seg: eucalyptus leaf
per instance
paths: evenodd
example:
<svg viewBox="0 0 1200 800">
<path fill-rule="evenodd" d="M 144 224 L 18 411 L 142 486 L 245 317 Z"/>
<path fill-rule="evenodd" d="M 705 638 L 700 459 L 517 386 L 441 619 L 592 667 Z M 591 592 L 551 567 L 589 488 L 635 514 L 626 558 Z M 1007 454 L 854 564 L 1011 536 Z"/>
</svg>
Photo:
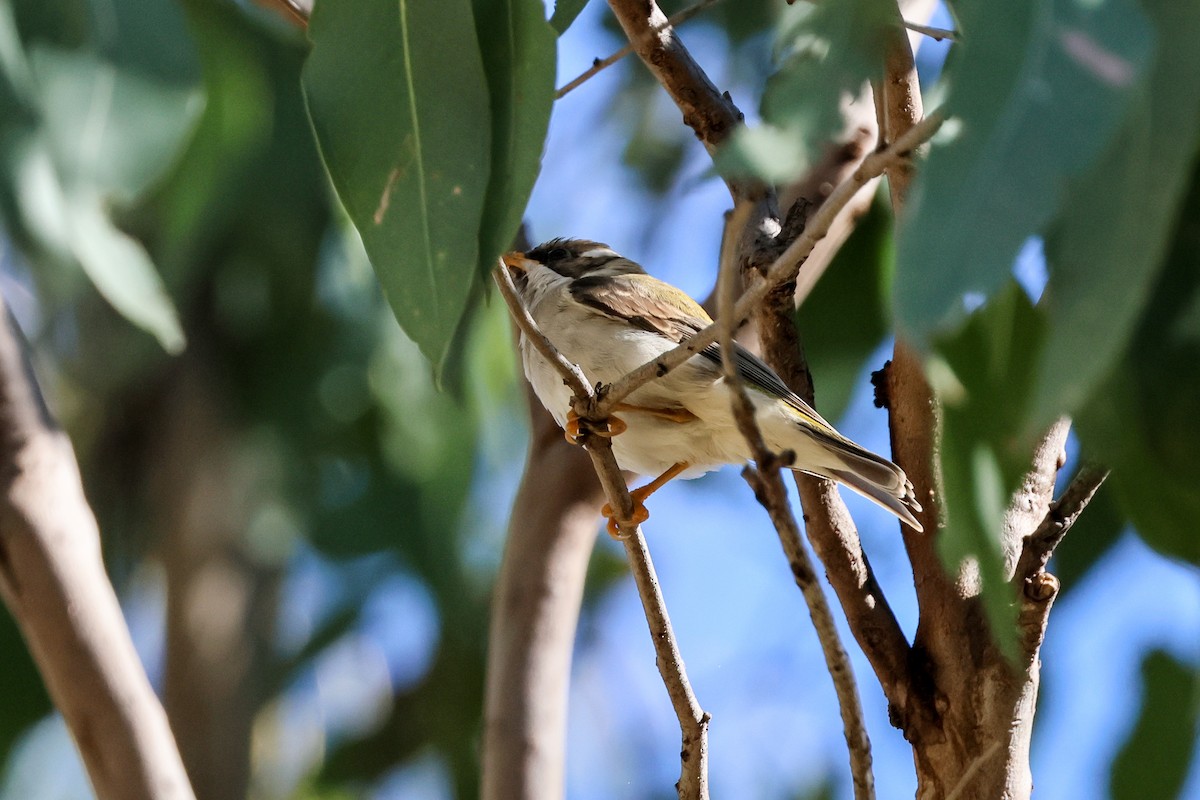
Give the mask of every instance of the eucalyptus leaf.
<svg viewBox="0 0 1200 800">
<path fill-rule="evenodd" d="M 790 25 L 780 37 L 779 47 L 784 54 L 781 67 L 768 81 L 761 108 L 763 126 L 738 129 L 718 155 L 717 163 L 723 174 L 749 174 L 777 184 L 796 178 L 844 124 L 841 106 L 844 97 L 857 97 L 865 83 L 882 75 L 882 54 L 887 38 L 900 22 L 894 5 L 882 0 L 847 0 L 804 7 L 800 21 Z"/>
<path fill-rule="evenodd" d="M 587 0 L 556 0 L 553 13 L 549 23 L 556 32 L 561 35 L 568 29 L 587 4 Z"/>
<path fill-rule="evenodd" d="M 554 31 L 543 17 L 544 8 L 540 0 L 474 0 L 476 28 L 481 32 L 479 42 L 491 100 L 491 170 L 479 233 L 481 273 L 486 276 L 495 267 L 497 258 L 511 246 L 540 168 L 540 159 L 549 124 L 550 113 L 554 98 L 556 67 L 556 39 Z"/>
<path fill-rule="evenodd" d="M 938 538 L 939 550 L 952 575 L 966 557 L 978 562 L 984 604 L 998 640 L 1010 655 L 1015 654 L 1015 608 L 1003 568 L 1002 532 L 1007 501 L 1029 467 L 1029 446 L 1017 436 L 1030 393 L 1030 369 L 1036 357 L 1044 326 L 1024 291 L 1010 278 L 1008 286 L 972 315 L 960 333 L 938 341 L 938 369 L 931 370 L 931 382 L 943 404 L 942 471 L 947 525 Z"/>
<path fill-rule="evenodd" d="M 1038 233 L 1066 204 L 1065 182 L 1091 168 L 1135 107 L 1141 77 L 1152 56 L 1153 30 L 1134 0 L 1019 0 L 1007 3 L 967 0 L 954 4 L 962 26 L 961 54 L 947 70 L 950 91 L 946 110 L 953 119 L 934 146 L 909 199 L 907 217 L 899 232 L 895 303 L 899 328 L 925 344 L 935 332 L 953 329 L 966 317 L 963 297 L 974 292 L 987 297 L 1006 283 L 1019 249 L 1029 236 Z"/>
<path fill-rule="evenodd" d="M 124 205 L 141 196 L 176 160 L 205 103 L 198 86 L 178 86 L 125 70 L 88 51 L 71 52 L 43 46 L 32 48 L 30 59 L 37 87 L 42 126 L 49 141 L 60 177 L 67 185 L 84 185 Z"/>
<path fill-rule="evenodd" d="M 1128 345 L 1153 290 L 1186 187 L 1200 132 L 1200 52 L 1194 44 L 1200 40 L 1200 4 L 1146 0 L 1145 5 L 1157 28 L 1158 43 L 1154 65 L 1137 94 L 1132 111 L 1116 141 L 1086 175 L 1069 185 L 1063 213 L 1045 241 L 1050 277 L 1043 306 L 1049 322 L 1045 355 L 1037 370 L 1038 384 L 1030 420 L 1031 427 L 1084 404 Z M 1193 202 L 1192 214 L 1200 210 Z"/>
<path fill-rule="evenodd" d="M 302 75 L 310 116 L 324 162 L 340 199 L 359 232 L 398 322 L 439 371 L 478 274 L 478 238 L 489 177 L 491 115 L 487 85 L 469 0 L 430 3 L 413 0 L 324 0 L 315 6 L 309 26 L 313 47 Z"/>
<path fill-rule="evenodd" d="M 1175 228 L 1172 247 L 1127 353 L 1079 415 L 1078 428 L 1082 444 L 1113 469 L 1112 487 L 1121 506 L 1143 538 L 1159 551 L 1200 564 L 1200 539 L 1195 532 L 1195 522 L 1200 516 L 1200 430 L 1195 423 L 1195 399 L 1200 396 L 1200 328 L 1195 323 L 1196 308 L 1200 306 L 1200 176 L 1199 168 L 1194 172 L 1189 196 Z"/>
</svg>

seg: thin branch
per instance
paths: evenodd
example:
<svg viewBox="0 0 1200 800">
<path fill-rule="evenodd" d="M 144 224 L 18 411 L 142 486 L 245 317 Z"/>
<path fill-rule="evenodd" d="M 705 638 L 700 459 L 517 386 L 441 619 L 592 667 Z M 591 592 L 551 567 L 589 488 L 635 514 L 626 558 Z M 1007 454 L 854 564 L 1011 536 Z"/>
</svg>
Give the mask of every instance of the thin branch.
<svg viewBox="0 0 1200 800">
<path fill-rule="evenodd" d="M 816 243 L 823 238 L 840 211 L 854 196 L 861 187 L 890 167 L 906 159 L 910 151 L 934 135 L 944 121 L 943 113 L 937 111 L 928 116 L 885 149 L 869 155 L 855 171 L 834 190 L 811 217 L 803 232 L 767 269 L 763 278 L 745 291 L 734 306 L 729 324 L 735 326 L 748 317 L 767 294 L 779 285 L 793 278 Z M 718 320 L 682 342 L 673 349 L 637 368 L 606 388 L 595 409 L 595 416 L 604 417 L 631 393 L 650 381 L 662 377 L 717 340 L 722 321 Z"/>
<path fill-rule="evenodd" d="M 939 41 L 945 40 L 958 41 L 959 37 L 955 30 L 934 27 L 904 20 L 903 23 L 904 27 L 908 29 Z"/>
<path fill-rule="evenodd" d="M 727 138 L 742 121 L 743 116 L 728 94 L 719 91 L 692 57 L 654 0 L 609 0 L 609 5 L 638 56 L 668 93 L 682 113 L 684 123 L 689 126 L 710 153 L 714 153 L 718 145 Z M 734 199 L 757 199 L 770 191 L 770 187 L 756 181 L 745 182 L 726 181 Z"/>
<path fill-rule="evenodd" d="M 583 428 L 583 442 L 615 516 L 650 630 L 658 668 L 679 721 L 682 739 L 681 756 L 681 776 L 677 787 L 681 798 L 704 800 L 708 799 L 708 725 L 710 717 L 701 707 L 690 684 L 641 526 L 629 521 L 633 511 L 633 504 L 624 478 L 613 454 L 610 437 L 597 435 L 589 428 Z M 512 315 L 527 337 L 552 363 L 575 393 L 577 405 L 593 398 L 591 390 L 578 367 L 565 359 L 542 333 L 517 294 L 510 277 L 502 263 L 493 274 Z"/>
<path fill-rule="evenodd" d="M 23 339 L 6 307 L 0 302 L 0 472 L 0 591 L 19 626 L 56 707 L 60 711 L 82 757 L 96 795 L 101 800 L 194 800 L 167 718 L 139 660 L 102 561 L 98 526 L 86 499 L 70 441 L 48 411 L 25 351 Z"/>
<path fill-rule="evenodd" d="M 524 335 L 541 355 L 555 366 L 575 395 L 582 398 L 591 398 L 593 393 L 586 377 L 578 366 L 566 359 L 540 330 L 529 311 L 521 300 L 510 275 L 502 260 L 498 260 L 498 265 L 493 272 L 493 277 L 507 305 L 514 320 Z"/>
<path fill-rule="evenodd" d="M 747 394 L 734 360 L 732 314 L 728 313 L 736 300 L 738 278 L 735 260 L 729 256 L 734 247 L 730 243 L 738 237 L 732 234 L 727 241 L 718 280 L 719 337 L 724 378 L 732 393 L 731 401 L 734 418 L 751 451 L 756 468 L 746 467 L 742 474 L 754 490 L 756 498 L 767 511 L 777 532 L 795 581 L 807 605 L 839 703 L 850 760 L 852 778 L 856 800 L 870 800 L 875 797 L 871 750 L 853 670 L 836 628 L 832 612 L 819 583 L 813 563 L 801 540 L 800 530 L 789 504 L 780 469 L 789 459 L 773 452 L 767 447 L 756 420 L 754 407 Z M 729 227 L 731 232 L 740 231 L 750 215 L 750 203 L 743 203 L 735 208 Z"/>
<path fill-rule="evenodd" d="M 635 51 L 632 44 L 628 44 L 607 57 L 595 59 L 591 67 L 556 91 L 555 100 L 560 99 L 603 70 L 618 62 Z M 667 19 L 667 26 L 677 26 L 689 20 L 701 12 L 723 0 L 701 0 L 693 5 L 683 9 Z"/>
<path fill-rule="evenodd" d="M 1025 538 L 1022 552 L 1013 579 L 1023 582 L 1036 573 L 1044 570 L 1055 550 L 1109 474 L 1108 468 L 1095 464 L 1086 464 L 1081 467 L 1059 499 L 1053 503 L 1042 521 L 1035 531 Z"/>
</svg>

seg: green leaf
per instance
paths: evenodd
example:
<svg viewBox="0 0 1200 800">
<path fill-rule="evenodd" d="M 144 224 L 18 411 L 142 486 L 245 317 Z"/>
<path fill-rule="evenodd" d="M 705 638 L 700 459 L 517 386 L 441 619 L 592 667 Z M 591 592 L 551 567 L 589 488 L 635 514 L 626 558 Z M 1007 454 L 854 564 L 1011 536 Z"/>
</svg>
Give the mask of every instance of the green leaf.
<svg viewBox="0 0 1200 800">
<path fill-rule="evenodd" d="M 104 213 L 99 200 L 95 198 L 81 197 L 69 204 L 70 245 L 75 257 L 102 296 L 126 319 L 155 336 L 164 350 L 173 355 L 183 351 L 186 341 L 175 308 L 149 255 L 139 242 L 120 231 Z"/>
<path fill-rule="evenodd" d="M 398 322 L 439 371 L 478 273 L 478 238 L 489 171 L 491 115 L 486 81 L 469 0 L 448 0 L 444 3 L 329 0 L 316 5 L 308 28 L 314 46 L 302 74 L 308 108 L 323 159 L 339 197 L 360 234 Z"/>
<path fill-rule="evenodd" d="M 1200 564 L 1200 537 L 1196 537 L 1194 521 L 1200 514 L 1200 432 L 1195 423 L 1195 399 L 1200 396 L 1200 269 L 1200 168 L 1194 171 L 1189 196 L 1175 230 L 1174 243 L 1127 354 L 1077 418 L 1081 443 L 1113 468 L 1112 483 L 1118 501 L 1144 539 L 1157 550 Z"/>
<path fill-rule="evenodd" d="M 718 155 L 717 163 L 723 174 L 750 175 L 778 184 L 797 177 L 844 124 L 841 107 L 843 95 L 857 96 L 866 82 L 883 74 L 881 57 L 888 37 L 899 23 L 894 5 L 881 0 L 845 0 L 834 3 L 821 3 L 799 9 L 800 20 L 791 24 L 780 37 L 780 48 L 785 52 L 783 66 L 769 79 L 761 108 L 764 125 L 754 128 L 740 128 Z"/>
<path fill-rule="evenodd" d="M 828 419 L 838 419 L 844 411 L 861 376 L 864 363 L 884 339 L 889 327 L 887 300 L 894 263 L 892 218 L 885 201 L 877 200 L 863 217 L 799 309 L 796 316 L 806 357 L 812 370 L 818 408 Z"/>
<path fill-rule="evenodd" d="M 32 48 L 30 60 L 36 82 L 43 129 L 49 141 L 60 178 L 67 186 L 84 185 L 124 205 L 136 199 L 173 164 L 205 105 L 199 87 L 172 85 L 121 68 L 87 51 L 71 52 L 41 46 Z"/>
<path fill-rule="evenodd" d="M 498 257 L 511 247 L 540 168 L 540 159 L 554 99 L 556 66 L 556 39 L 554 31 L 543 17 L 544 7 L 540 0 L 474 0 L 477 30 L 485 33 L 479 40 L 491 101 L 491 171 L 479 234 L 481 272 L 485 277 L 494 268 Z"/>
<path fill-rule="evenodd" d="M 991 294 L 1007 282 L 1017 252 L 1028 237 L 1040 231 L 1065 204 L 1064 182 L 1091 167 L 1133 108 L 1141 76 L 1151 56 L 1153 36 L 1150 24 L 1132 0 L 1019 0 L 1007 3 L 967 0 L 956 4 L 963 32 L 962 52 L 947 75 L 951 90 L 946 108 L 953 119 L 935 144 L 910 197 L 906 220 L 899 233 L 895 302 L 899 327 L 923 342 L 937 331 L 954 328 L 966 316 L 962 300 L 967 293 Z"/>
<path fill-rule="evenodd" d="M 586 5 L 587 0 L 556 0 L 553 13 L 549 23 L 556 32 L 561 35 L 568 29 Z"/>
<path fill-rule="evenodd" d="M 953 575 L 963 558 L 974 557 L 979 565 L 984 604 L 999 642 L 1011 654 L 1015 653 L 1015 611 L 1011 590 L 1004 578 L 1001 547 L 1004 516 L 1009 499 L 1029 465 L 1030 450 L 1019 434 L 1030 391 L 1030 374 L 1044 326 L 1024 291 L 1011 278 L 1007 287 L 973 315 L 959 334 L 940 341 L 930 374 L 931 382 L 943 404 L 942 469 L 947 524 L 938 541 L 940 552 Z"/>
<path fill-rule="evenodd" d="M 155 336 L 166 351 L 174 354 L 183 350 L 185 339 L 176 311 L 149 256 L 141 244 L 118 229 L 107 215 L 105 201 L 98 193 L 84 185 L 68 188 L 61 184 L 47 147 L 31 137 L 22 147 L 15 149 L 17 195 L 25 227 L 45 250 L 78 263 L 104 298 L 129 321 Z"/>
<path fill-rule="evenodd" d="M 1084 403 L 1124 351 L 1151 294 L 1184 193 L 1200 135 L 1200 53 L 1194 45 L 1200 38 L 1200 4 L 1145 0 L 1158 32 L 1157 57 L 1117 140 L 1087 174 L 1069 186 L 1064 213 L 1045 243 L 1050 275 L 1044 306 L 1050 322 L 1045 357 L 1038 369 L 1038 386 L 1030 423 L 1035 426 L 1064 412 L 1072 412 Z M 1200 205 L 1192 203 L 1192 213 L 1200 213 Z"/>
<path fill-rule="evenodd" d="M 1191 665 L 1181 663 L 1165 652 L 1155 651 L 1146 658 L 1142 665 L 1144 692 L 1141 714 L 1132 733 L 1113 763 L 1110 786 L 1113 800 L 1140 800 L 1144 798 L 1178 798 L 1187 778 L 1193 747 L 1200 730 L 1200 673 Z"/>
</svg>

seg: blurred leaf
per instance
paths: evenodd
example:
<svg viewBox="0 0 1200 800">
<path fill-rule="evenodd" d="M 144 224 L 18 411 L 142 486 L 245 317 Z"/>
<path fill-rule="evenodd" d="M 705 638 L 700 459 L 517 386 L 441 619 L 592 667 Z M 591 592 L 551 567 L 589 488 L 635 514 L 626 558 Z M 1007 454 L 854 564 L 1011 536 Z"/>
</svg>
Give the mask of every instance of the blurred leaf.
<svg viewBox="0 0 1200 800">
<path fill-rule="evenodd" d="M 1195 422 L 1195 398 L 1200 396 L 1200 249 L 1200 169 L 1194 170 L 1190 192 L 1176 227 L 1172 247 L 1128 353 L 1079 416 L 1077 427 L 1082 444 L 1113 468 L 1112 483 L 1117 499 L 1143 538 L 1157 550 L 1200 564 L 1200 538 L 1196 535 L 1194 522 L 1200 515 L 1200 429 Z"/>
<path fill-rule="evenodd" d="M 844 96 L 857 96 L 864 83 L 882 74 L 882 58 L 888 34 L 899 23 L 894 5 L 881 0 L 846 0 L 808 6 L 802 19 L 782 35 L 780 46 L 785 53 L 783 66 L 768 82 L 761 107 L 763 126 L 739 129 L 719 154 L 717 164 L 724 174 L 752 174 L 778 184 L 797 177 L 844 124 L 841 105 Z"/>
<path fill-rule="evenodd" d="M 176 354 L 184 350 L 185 338 L 174 306 L 153 263 L 142 245 L 116 228 L 103 213 L 96 198 L 83 197 L 68 203 L 72 247 L 75 257 L 103 297 L 128 320 L 155 336 L 167 353 Z"/>
<path fill-rule="evenodd" d="M 69 256 L 79 264 L 103 297 L 128 320 L 155 336 L 168 353 L 177 353 L 184 348 L 185 338 L 175 309 L 150 258 L 141 244 L 116 228 L 105 213 L 103 199 L 85 186 L 70 188 L 61 185 L 50 158 L 44 149 L 31 142 L 19 151 L 16 195 L 22 206 L 22 221 L 41 246 L 61 257 Z"/>
<path fill-rule="evenodd" d="M 1144 695 L 1141 714 L 1136 726 L 1112 765 L 1110 789 L 1114 800 L 1141 800 L 1145 798 L 1181 798 L 1195 742 L 1200 731 L 1200 672 L 1192 665 L 1181 663 L 1165 652 L 1153 651 L 1142 664 Z"/>
<path fill-rule="evenodd" d="M 885 202 L 877 200 L 863 217 L 799 309 L 796 317 L 806 357 L 812 370 L 819 410 L 829 419 L 837 419 L 843 414 L 859 379 L 866 359 L 877 349 L 889 331 L 888 296 L 894 259 L 891 215 Z"/>
<path fill-rule="evenodd" d="M 62 182 L 68 186 L 85 185 L 124 205 L 138 197 L 173 163 L 203 106 L 203 97 L 195 86 L 175 86 L 120 69 L 92 53 L 60 51 L 46 47 L 35 47 L 31 52 L 31 63 L 38 90 L 42 121 Z"/>
<path fill-rule="evenodd" d="M 1135 106 L 1141 76 L 1152 52 L 1153 33 L 1148 21 L 1132 0 L 1050 0 L 1021 0 L 1001 4 L 979 0 L 963 0 L 955 5 L 963 33 L 960 56 L 946 73 L 952 90 L 946 107 L 953 120 L 936 142 L 913 190 L 899 236 L 895 301 L 898 327 L 921 341 L 962 321 L 964 294 L 979 293 L 986 297 L 1007 283 L 1018 248 L 1066 205 L 1065 181 L 1091 167 Z"/>
<path fill-rule="evenodd" d="M 449 0 L 443 3 L 327 0 L 316 5 L 308 29 L 314 46 L 302 74 L 312 124 L 335 189 L 358 230 L 399 323 L 439 371 L 477 276 L 478 240 L 489 171 L 489 97 L 469 0 Z"/>
<path fill-rule="evenodd" d="M 540 161 L 554 99 L 557 51 L 555 32 L 545 20 L 542 0 L 474 0 L 476 30 L 487 33 L 478 40 L 491 101 L 491 167 L 483 215 L 479 230 L 481 272 L 485 277 L 494 269 L 497 257 L 511 248 L 540 167 Z"/>
<path fill-rule="evenodd" d="M 558 34 L 565 33 L 586 5 L 587 0 L 556 0 L 553 13 L 549 23 Z"/>
<path fill-rule="evenodd" d="M 929 378 L 943 404 L 942 467 L 947 524 L 938 542 L 941 555 L 953 575 L 964 558 L 972 556 L 978 560 L 985 606 L 1001 646 L 1015 654 L 1015 609 L 1010 588 L 1004 578 L 1001 551 L 1002 524 L 1008 500 L 1029 465 L 1029 447 L 1018 435 L 1029 395 L 1031 375 L 1044 325 L 1023 290 L 1010 278 L 1008 287 L 972 316 L 959 334 L 938 344 L 942 359 L 934 360 Z"/>
<path fill-rule="evenodd" d="M 1200 5 L 1162 0 L 1143 0 L 1158 30 L 1157 58 L 1115 143 L 1087 174 L 1069 186 L 1064 213 L 1045 242 L 1050 274 L 1044 305 L 1050 324 L 1045 355 L 1038 372 L 1039 384 L 1030 424 L 1039 425 L 1063 411 L 1072 412 L 1084 403 L 1126 347 L 1153 288 L 1187 184 L 1200 133 L 1200 52 L 1194 44 L 1200 40 Z M 1191 251 L 1191 266 L 1200 264 L 1200 250 Z M 1200 203 L 1193 201 L 1190 214 L 1200 214 Z"/>
</svg>

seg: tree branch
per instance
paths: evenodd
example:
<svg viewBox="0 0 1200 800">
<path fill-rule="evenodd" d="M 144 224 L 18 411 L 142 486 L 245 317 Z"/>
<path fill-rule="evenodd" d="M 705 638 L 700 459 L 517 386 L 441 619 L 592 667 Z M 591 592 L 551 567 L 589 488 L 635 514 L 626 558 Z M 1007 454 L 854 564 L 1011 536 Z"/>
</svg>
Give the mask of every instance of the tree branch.
<svg viewBox="0 0 1200 800">
<path fill-rule="evenodd" d="M 570 666 L 587 567 L 596 534 L 596 511 L 604 496 L 586 454 L 566 442 L 559 427 L 525 383 L 531 419 L 531 448 L 510 519 L 503 560 L 493 592 L 487 660 L 482 759 L 482 796 L 484 800 L 554 800 L 562 797 Z"/>
<path fill-rule="evenodd" d="M 14 320 L 3 306 L 0 327 L 0 462 L 3 466 L 3 494 L 0 500 L 0 592 L 22 631 L 57 708 L 61 712 L 81 754 L 97 797 L 103 800 L 190 800 L 194 798 L 162 706 L 155 696 L 136 653 L 102 562 L 98 527 L 84 494 L 71 444 L 46 407 Z"/>
<path fill-rule="evenodd" d="M 611 66 L 630 54 L 634 51 L 632 44 L 628 44 L 607 57 L 595 59 L 591 67 L 556 91 L 555 96 L 556 100 L 560 99 L 603 70 Z M 672 26 L 677 26 L 689 20 L 698 14 L 722 1 L 720 0 L 702 0 L 677 12 L 667 19 L 667 25 Z"/>
<path fill-rule="evenodd" d="M 1096 464 L 1085 464 L 1079 470 L 1058 500 L 1053 503 L 1034 532 L 1025 537 L 1022 551 L 1014 575 L 1014 580 L 1023 581 L 1044 570 L 1055 550 L 1110 473 L 1108 469 Z"/>
<path fill-rule="evenodd" d="M 677 785 L 680 798 L 708 800 L 708 746 L 707 737 L 709 716 L 701 707 L 690 685 L 641 526 L 630 522 L 633 504 L 623 476 L 612 452 L 610 437 L 597 435 L 589 425 L 583 432 L 583 443 L 610 504 L 615 511 L 621 541 L 624 545 L 650 630 L 658 667 L 679 721 L 682 736 L 680 781 Z M 503 263 L 494 272 L 494 277 L 515 320 L 529 339 L 552 363 L 575 393 L 577 406 L 585 406 L 594 400 L 594 395 L 578 368 L 562 357 L 539 329 L 519 298 Z M 580 415 L 590 421 L 604 417 Z"/>
<path fill-rule="evenodd" d="M 732 392 L 731 404 L 735 420 L 750 449 L 756 468 L 747 466 L 742 474 L 753 489 L 757 500 L 767 511 L 776 530 L 796 583 L 805 599 L 838 699 L 850 761 L 856 800 L 869 800 L 875 796 L 870 744 L 852 666 L 838 634 L 831 610 L 819 583 L 812 561 L 802 543 L 799 528 L 790 508 L 780 469 L 781 462 L 785 467 L 795 454 L 775 454 L 768 449 L 756 421 L 754 407 L 748 397 L 734 361 L 732 314 L 728 313 L 735 302 L 739 277 L 736 260 L 724 254 L 721 260 L 722 267 L 718 277 L 718 317 L 724 321 L 719 332 L 724 379 Z M 750 214 L 750 204 L 744 203 L 734 209 L 730 231 L 740 231 Z M 735 249 L 730 235 L 727 239 L 727 252 Z"/>
<path fill-rule="evenodd" d="M 943 116 L 939 110 L 924 119 L 887 148 L 869 155 L 853 173 L 835 189 L 810 218 L 802 234 L 785 249 L 770 265 L 763 276 L 745 291 L 733 307 L 733 326 L 750 317 L 768 293 L 786 281 L 794 280 L 800 266 L 828 231 L 842 209 L 855 195 L 861 187 L 893 165 L 907 158 L 910 151 L 936 133 L 943 121 Z M 592 413 L 599 417 L 607 416 L 628 395 L 651 380 L 662 377 L 685 362 L 717 339 L 722 320 L 718 320 L 669 351 L 627 374 L 620 380 L 606 388 Z"/>
</svg>

